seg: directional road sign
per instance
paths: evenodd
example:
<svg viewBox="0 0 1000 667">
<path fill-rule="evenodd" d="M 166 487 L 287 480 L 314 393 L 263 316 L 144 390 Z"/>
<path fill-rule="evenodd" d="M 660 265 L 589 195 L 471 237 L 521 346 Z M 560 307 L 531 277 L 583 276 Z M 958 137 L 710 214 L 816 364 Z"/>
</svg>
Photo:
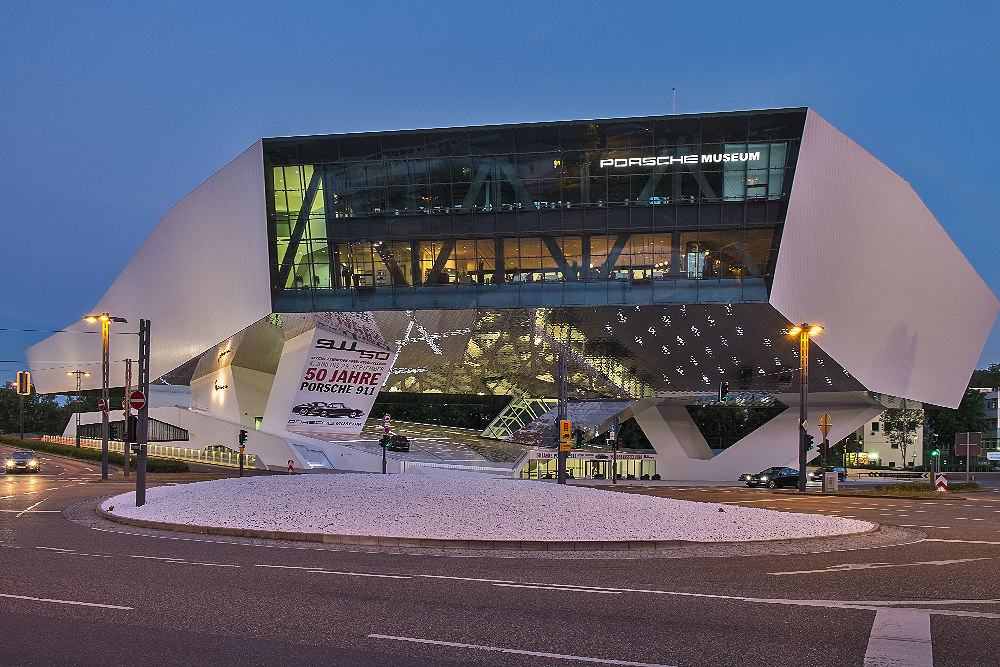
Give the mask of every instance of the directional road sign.
<svg viewBox="0 0 1000 667">
<path fill-rule="evenodd" d="M 828 413 L 823 413 L 820 418 L 819 424 L 819 428 L 824 438 L 826 438 L 832 425 L 832 421 Z"/>
</svg>

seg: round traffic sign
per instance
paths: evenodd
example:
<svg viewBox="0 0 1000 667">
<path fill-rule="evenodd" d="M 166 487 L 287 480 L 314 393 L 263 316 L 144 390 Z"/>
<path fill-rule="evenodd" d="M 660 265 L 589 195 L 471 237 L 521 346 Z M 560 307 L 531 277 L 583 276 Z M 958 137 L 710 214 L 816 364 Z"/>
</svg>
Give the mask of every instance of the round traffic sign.
<svg viewBox="0 0 1000 667">
<path fill-rule="evenodd" d="M 143 408 L 147 402 L 143 392 L 136 390 L 131 393 L 129 397 L 129 404 L 132 409 L 139 410 Z"/>
<path fill-rule="evenodd" d="M 106 404 L 104 399 L 100 399 L 98 403 L 98 410 L 101 411 L 106 411 Z"/>
<path fill-rule="evenodd" d="M 383 424 L 386 426 L 390 425 L 391 421 L 391 418 L 389 414 L 385 414 L 383 417 Z"/>
</svg>

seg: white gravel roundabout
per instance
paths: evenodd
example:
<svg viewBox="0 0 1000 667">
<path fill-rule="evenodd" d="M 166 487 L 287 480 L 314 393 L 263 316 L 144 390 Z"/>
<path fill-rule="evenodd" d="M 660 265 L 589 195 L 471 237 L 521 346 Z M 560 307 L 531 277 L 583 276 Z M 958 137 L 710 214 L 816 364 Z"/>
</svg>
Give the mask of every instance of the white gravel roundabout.
<svg viewBox="0 0 1000 667">
<path fill-rule="evenodd" d="M 845 518 L 678 500 L 527 480 L 358 474 L 308 475 L 246 477 L 150 488 L 145 506 L 136 509 L 134 491 L 105 500 L 100 507 L 116 516 L 168 523 L 231 528 L 407 538 L 470 540 L 536 540 L 561 541 L 680 540 L 715 542 L 788 539 L 849 534 L 872 530 L 876 524 Z"/>
</svg>

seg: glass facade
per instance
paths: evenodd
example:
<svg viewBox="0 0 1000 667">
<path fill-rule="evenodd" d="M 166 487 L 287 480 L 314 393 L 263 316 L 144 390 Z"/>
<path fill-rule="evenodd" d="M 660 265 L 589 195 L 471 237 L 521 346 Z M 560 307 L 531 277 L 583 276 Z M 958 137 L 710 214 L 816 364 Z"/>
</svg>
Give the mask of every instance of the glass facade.
<svg viewBox="0 0 1000 667">
<path fill-rule="evenodd" d="M 766 301 L 805 116 L 804 108 L 779 111 L 656 117 L 271 139 L 264 141 L 273 298 L 276 313 L 322 310 L 497 307 Z"/>
</svg>

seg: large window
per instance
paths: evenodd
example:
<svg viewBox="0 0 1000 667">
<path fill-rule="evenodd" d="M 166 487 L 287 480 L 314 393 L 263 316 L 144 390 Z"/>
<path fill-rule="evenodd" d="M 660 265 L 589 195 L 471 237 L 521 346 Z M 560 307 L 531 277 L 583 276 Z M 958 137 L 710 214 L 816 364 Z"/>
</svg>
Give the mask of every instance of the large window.
<svg viewBox="0 0 1000 667">
<path fill-rule="evenodd" d="M 803 109 L 778 112 L 725 114 L 701 117 L 668 117 L 265 140 L 264 151 L 273 283 L 276 295 L 354 290 L 617 281 L 639 282 L 768 278 L 774 261 L 805 114 Z"/>
</svg>

